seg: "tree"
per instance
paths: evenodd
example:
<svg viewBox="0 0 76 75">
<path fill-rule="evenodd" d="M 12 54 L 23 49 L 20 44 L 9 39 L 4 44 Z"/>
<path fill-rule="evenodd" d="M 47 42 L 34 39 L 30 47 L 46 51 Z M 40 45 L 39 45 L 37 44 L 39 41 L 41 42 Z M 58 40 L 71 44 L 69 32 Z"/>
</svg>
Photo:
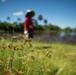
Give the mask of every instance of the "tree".
<svg viewBox="0 0 76 75">
<path fill-rule="evenodd" d="M 20 23 L 21 19 L 21 18 L 17 18 L 17 19 Z"/>
<path fill-rule="evenodd" d="M 47 21 L 48 20 L 44 19 L 44 24 L 47 25 Z"/>
<path fill-rule="evenodd" d="M 38 21 L 39 19 L 40 21 L 43 19 L 42 15 L 39 15 L 38 17 Z"/>
<path fill-rule="evenodd" d="M 9 28 L 9 24 L 7 22 L 3 22 L 3 28 L 8 34 Z"/>
<path fill-rule="evenodd" d="M 38 23 L 36 19 L 32 19 L 34 25 L 38 25 Z"/>
<path fill-rule="evenodd" d="M 44 31 L 43 26 L 39 25 L 34 25 L 34 29 L 37 30 L 42 31 L 43 29 Z"/>
<path fill-rule="evenodd" d="M 67 27 L 63 29 L 65 30 L 63 31 L 68 32 L 72 32 L 72 28 L 68 27 Z"/>
<path fill-rule="evenodd" d="M 76 32 L 76 28 L 74 28 L 73 31 Z"/>
<path fill-rule="evenodd" d="M 8 22 L 10 19 L 10 17 L 7 17 Z"/>
</svg>

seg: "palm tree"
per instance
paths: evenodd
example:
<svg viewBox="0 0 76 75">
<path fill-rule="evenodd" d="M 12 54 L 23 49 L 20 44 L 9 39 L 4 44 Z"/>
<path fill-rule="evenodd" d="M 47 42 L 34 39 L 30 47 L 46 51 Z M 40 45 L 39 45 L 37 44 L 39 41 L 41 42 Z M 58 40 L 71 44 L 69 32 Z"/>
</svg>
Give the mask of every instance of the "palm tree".
<svg viewBox="0 0 76 75">
<path fill-rule="evenodd" d="M 32 19 L 34 25 L 38 25 L 38 23 L 36 19 Z"/>
<path fill-rule="evenodd" d="M 38 17 L 38 21 L 39 19 L 40 21 L 43 19 L 42 15 L 39 15 Z"/>
<path fill-rule="evenodd" d="M 7 17 L 8 22 L 10 19 L 10 17 Z"/>
<path fill-rule="evenodd" d="M 44 19 L 44 24 L 47 25 L 47 21 L 48 20 Z"/>
<path fill-rule="evenodd" d="M 20 23 L 21 19 L 21 18 L 17 18 L 17 19 Z"/>
</svg>

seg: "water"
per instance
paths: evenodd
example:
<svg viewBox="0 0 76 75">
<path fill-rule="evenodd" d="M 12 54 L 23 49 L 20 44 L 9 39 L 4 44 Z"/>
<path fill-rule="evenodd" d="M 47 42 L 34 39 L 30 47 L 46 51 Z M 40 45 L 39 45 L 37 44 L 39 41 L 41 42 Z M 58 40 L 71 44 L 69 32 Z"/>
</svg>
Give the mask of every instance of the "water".
<svg viewBox="0 0 76 75">
<path fill-rule="evenodd" d="M 34 39 L 35 41 L 48 42 L 48 43 L 53 42 L 65 43 L 72 44 L 76 44 L 76 32 L 66 32 L 68 33 L 64 32 L 44 32 L 40 31 L 42 32 L 35 32 L 34 35 Z"/>
<path fill-rule="evenodd" d="M 47 42 L 47 43 L 51 43 L 51 42 L 67 43 L 67 44 L 76 44 L 76 32 L 68 32 L 66 33 L 66 32 L 44 32 L 44 31 L 39 31 L 34 33 L 34 41 Z M 0 36 L 1 36 L 6 33 L 0 33 Z M 15 38 L 17 41 L 18 37 L 17 38 Z M 12 38 L 12 34 L 10 34 Z M 8 36 L 5 36 L 5 38 Z M 15 36 L 17 36 L 17 34 Z M 6 34 L 7 35 L 7 34 Z"/>
</svg>

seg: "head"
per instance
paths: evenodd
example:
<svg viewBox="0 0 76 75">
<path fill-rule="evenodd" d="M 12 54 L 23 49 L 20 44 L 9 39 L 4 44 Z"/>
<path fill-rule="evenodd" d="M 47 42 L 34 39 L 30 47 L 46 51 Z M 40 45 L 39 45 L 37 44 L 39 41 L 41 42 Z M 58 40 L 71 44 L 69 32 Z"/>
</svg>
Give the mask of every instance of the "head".
<svg viewBox="0 0 76 75">
<path fill-rule="evenodd" d="M 27 10 L 27 12 L 25 16 L 25 17 L 29 17 L 30 18 L 34 17 L 35 13 L 35 12 L 31 10 Z"/>
</svg>

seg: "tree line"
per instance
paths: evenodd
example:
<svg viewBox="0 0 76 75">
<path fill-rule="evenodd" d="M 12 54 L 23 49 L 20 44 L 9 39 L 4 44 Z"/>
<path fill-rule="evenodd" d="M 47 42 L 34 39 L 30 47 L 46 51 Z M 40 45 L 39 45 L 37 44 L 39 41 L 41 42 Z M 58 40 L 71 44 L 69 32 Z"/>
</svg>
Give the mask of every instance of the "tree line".
<svg viewBox="0 0 76 75">
<path fill-rule="evenodd" d="M 38 19 L 37 21 L 36 19 L 32 19 L 32 20 L 34 24 L 34 30 L 37 31 L 61 31 L 70 32 L 75 31 L 76 33 L 76 28 L 73 28 L 67 27 L 63 29 L 58 26 L 52 24 L 48 24 L 48 20 L 46 19 L 43 20 L 43 18 L 41 14 L 40 16 L 39 14 Z M 19 21 L 21 21 L 21 19 L 19 18 L 17 19 L 20 23 L 15 22 L 13 23 L 9 23 L 10 19 L 10 17 L 7 17 L 8 22 L 1 22 L 0 20 L 0 31 L 9 32 L 11 32 L 12 34 L 13 31 L 18 32 L 23 32 L 23 23 Z M 42 20 L 44 23 L 44 25 L 41 25 Z M 38 20 L 41 22 L 38 24 Z"/>
</svg>

